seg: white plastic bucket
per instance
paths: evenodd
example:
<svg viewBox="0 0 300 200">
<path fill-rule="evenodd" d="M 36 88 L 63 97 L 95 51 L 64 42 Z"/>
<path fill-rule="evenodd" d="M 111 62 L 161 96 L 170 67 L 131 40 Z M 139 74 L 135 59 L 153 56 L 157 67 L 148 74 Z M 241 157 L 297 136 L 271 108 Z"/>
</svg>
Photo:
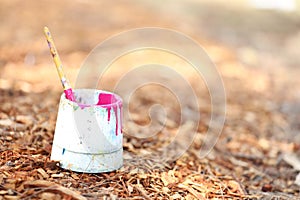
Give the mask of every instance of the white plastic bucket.
<svg viewBox="0 0 300 200">
<path fill-rule="evenodd" d="M 122 100 L 118 95 L 105 91 L 90 89 L 78 89 L 73 91 L 76 101 L 75 103 L 65 98 L 65 93 L 61 95 L 53 143 L 51 155 L 51 160 L 59 161 L 62 168 L 68 169 L 79 172 L 96 173 L 113 171 L 119 169 L 123 164 L 123 150 L 122 141 L 123 137 L 122 130 Z"/>
</svg>

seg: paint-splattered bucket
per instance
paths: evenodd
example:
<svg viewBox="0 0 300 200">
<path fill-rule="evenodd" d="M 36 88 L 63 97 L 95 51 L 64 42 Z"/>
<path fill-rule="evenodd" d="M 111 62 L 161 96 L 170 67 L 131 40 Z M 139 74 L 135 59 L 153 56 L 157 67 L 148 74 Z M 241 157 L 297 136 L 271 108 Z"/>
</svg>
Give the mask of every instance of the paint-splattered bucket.
<svg viewBox="0 0 300 200">
<path fill-rule="evenodd" d="M 65 98 L 64 93 L 61 96 L 59 107 L 51 156 L 51 160 L 59 161 L 62 168 L 68 169 L 79 172 L 96 173 L 112 171 L 120 168 L 123 164 L 122 152 L 123 154 L 122 141 L 123 137 L 122 130 L 122 101 L 120 97 L 115 94 L 105 91 L 90 89 L 78 89 L 74 91 L 76 102 L 73 102 Z"/>
</svg>

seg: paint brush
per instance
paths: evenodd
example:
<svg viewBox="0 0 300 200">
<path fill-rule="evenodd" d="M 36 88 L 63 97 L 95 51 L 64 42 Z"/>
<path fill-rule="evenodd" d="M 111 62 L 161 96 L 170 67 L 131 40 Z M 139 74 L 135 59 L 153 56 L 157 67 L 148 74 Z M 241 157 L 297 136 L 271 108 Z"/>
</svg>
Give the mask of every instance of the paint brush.
<svg viewBox="0 0 300 200">
<path fill-rule="evenodd" d="M 63 68 L 62 63 L 58 54 L 51 35 L 49 30 L 48 27 L 44 27 L 44 33 L 46 37 L 49 48 L 52 56 L 58 73 L 61 80 L 62 85 L 64 89 L 65 97 L 71 101 L 75 101 L 75 100 L 72 88 L 71 88 L 70 84 L 63 71 Z"/>
</svg>

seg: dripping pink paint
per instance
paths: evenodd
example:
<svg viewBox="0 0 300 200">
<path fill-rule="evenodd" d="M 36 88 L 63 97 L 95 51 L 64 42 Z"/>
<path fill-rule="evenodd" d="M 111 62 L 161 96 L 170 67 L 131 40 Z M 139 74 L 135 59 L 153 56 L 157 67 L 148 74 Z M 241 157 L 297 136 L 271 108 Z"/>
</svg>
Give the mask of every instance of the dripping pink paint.
<svg viewBox="0 0 300 200">
<path fill-rule="evenodd" d="M 117 136 L 118 134 L 118 132 L 119 124 L 123 123 L 120 121 L 119 123 L 118 114 L 118 106 L 120 109 L 120 114 L 122 114 L 122 105 L 117 104 L 118 100 L 113 94 L 104 93 L 100 93 L 98 97 L 98 103 L 95 105 L 101 105 L 99 106 L 104 107 L 107 109 L 108 115 L 108 119 L 106 120 L 110 121 L 111 116 L 111 107 L 113 110 L 115 115 L 116 123 L 116 127 L 115 132 Z M 122 134 L 122 129 L 121 132 Z"/>
<path fill-rule="evenodd" d="M 120 121 L 119 122 L 118 113 L 118 107 L 120 110 L 120 115 L 122 116 L 122 104 L 115 96 L 115 95 L 107 93 L 100 93 L 98 97 L 98 101 L 96 105 L 98 105 L 102 107 L 107 109 L 107 117 L 108 115 L 107 121 L 109 122 L 111 118 L 111 108 L 113 109 L 115 116 L 116 122 L 116 126 L 115 131 L 116 135 L 118 135 L 118 131 L 119 125 L 122 125 L 122 121 L 121 119 L 122 117 L 120 117 Z M 67 89 L 69 90 L 65 90 L 65 94 L 67 98 L 68 99 L 75 102 L 75 99 L 73 93 L 71 89 Z M 78 106 L 82 109 L 92 106 L 93 105 L 91 105 L 80 103 L 80 99 L 78 103 L 77 101 Z M 122 127 L 121 129 L 121 134 L 122 132 Z"/>
</svg>

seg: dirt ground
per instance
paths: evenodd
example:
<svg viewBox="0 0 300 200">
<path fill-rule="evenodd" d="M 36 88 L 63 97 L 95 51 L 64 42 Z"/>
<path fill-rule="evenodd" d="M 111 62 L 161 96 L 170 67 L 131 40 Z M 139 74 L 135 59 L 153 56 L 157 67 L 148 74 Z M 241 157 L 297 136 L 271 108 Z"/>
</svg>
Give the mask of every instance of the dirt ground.
<svg viewBox="0 0 300 200">
<path fill-rule="evenodd" d="M 226 4 L 221 1 L 174 1 L 154 2 L 146 0 L 138 1 L 86 1 L 82 0 L 70 1 L 39 1 L 1 0 L 0 5 L 0 118 L 0 199 L 296 199 L 300 198 L 300 138 L 299 134 L 300 90 L 299 70 L 300 58 L 300 19 L 299 10 L 291 12 L 256 10 L 241 3 Z M 189 36 L 202 45 L 215 64 L 223 79 L 227 100 L 225 124 L 218 142 L 208 156 L 200 159 L 198 155 L 207 130 L 211 112 L 210 96 L 205 86 L 192 71 L 186 70 L 182 72 L 197 91 L 201 117 L 200 122 L 187 121 L 179 125 L 180 114 L 179 106 L 190 108 L 189 101 L 170 104 L 175 96 L 165 94 L 164 88 L 153 86 L 145 87 L 137 91 L 133 98 L 134 103 L 131 107 L 131 119 L 124 120 L 124 166 L 119 170 L 108 173 L 94 174 L 78 173 L 59 168 L 58 163 L 50 160 L 51 149 L 54 132 L 59 100 L 62 89 L 43 34 L 43 28 L 46 24 L 50 28 L 71 83 L 75 83 L 81 64 L 92 49 L 101 42 L 111 36 L 130 29 L 146 27 L 160 27 L 179 31 Z M 185 64 L 167 55 L 158 56 L 151 51 L 143 54 L 125 56 L 112 65 L 113 70 L 104 76 L 99 85 L 100 89 L 113 90 L 115 84 L 130 66 L 144 59 L 154 58 L 175 63 L 179 68 Z M 140 133 L 144 136 L 153 132 L 152 128 L 140 130 L 138 126 L 149 123 L 148 108 L 157 103 L 167 107 L 167 125 L 153 137 L 139 138 Z M 168 147 L 167 157 L 172 157 L 180 147 L 186 145 L 185 139 L 173 146 L 168 145 L 181 125 L 184 129 L 186 137 L 191 132 L 192 126 L 198 126 L 194 142 L 180 158 L 162 162 L 158 149 Z M 185 91 L 175 79 L 165 84 L 170 84 L 184 95 Z M 158 114 L 152 119 L 160 122 L 162 117 Z M 199 111 L 192 109 L 191 113 L 196 116 Z M 138 80 L 132 79 L 132 83 Z"/>
</svg>

